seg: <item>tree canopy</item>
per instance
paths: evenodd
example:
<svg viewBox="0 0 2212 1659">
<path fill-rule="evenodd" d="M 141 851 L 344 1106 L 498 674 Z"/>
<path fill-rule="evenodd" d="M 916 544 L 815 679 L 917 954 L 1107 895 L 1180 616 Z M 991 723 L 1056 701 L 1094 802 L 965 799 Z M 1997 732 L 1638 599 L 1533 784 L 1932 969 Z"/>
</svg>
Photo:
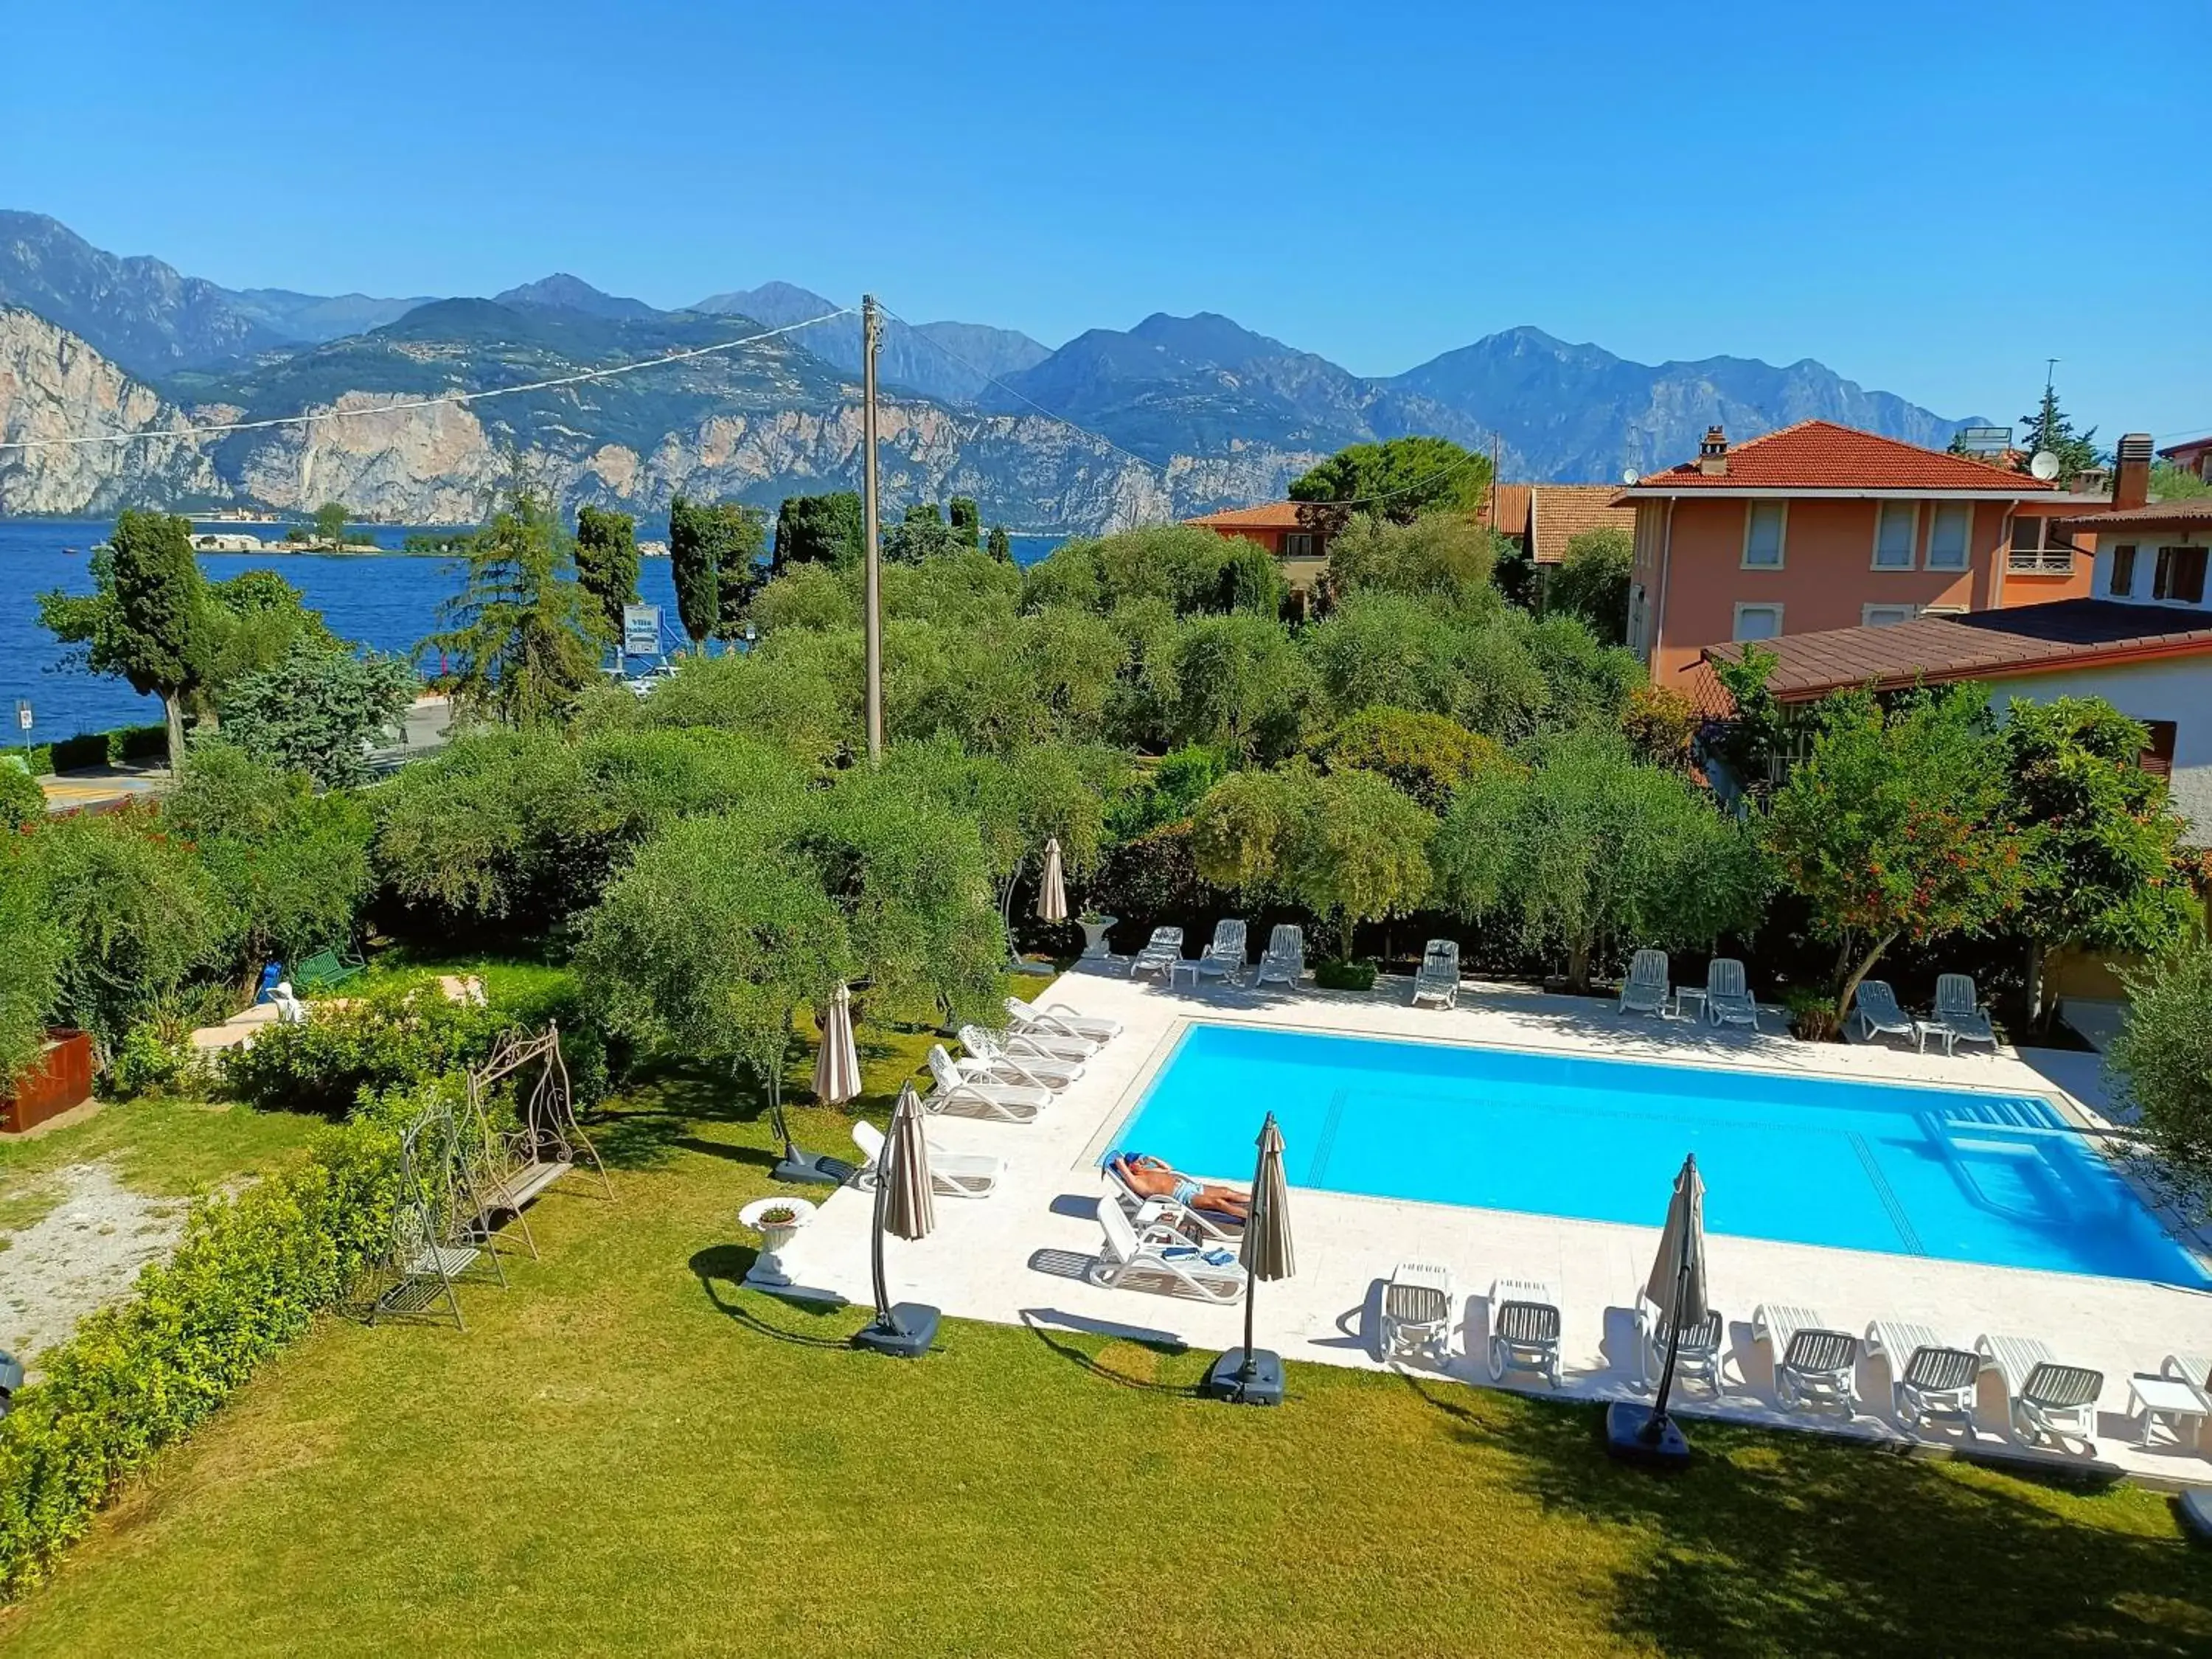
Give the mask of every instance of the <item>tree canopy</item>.
<svg viewBox="0 0 2212 1659">
<path fill-rule="evenodd" d="M 1626 641 L 1634 540 L 1628 531 L 1615 526 L 1605 526 L 1579 533 L 1569 540 L 1560 568 L 1551 574 L 1546 593 L 1546 609 L 1579 618 L 1604 643 L 1618 645 Z"/>
<path fill-rule="evenodd" d="M 641 561 L 632 516 L 586 504 L 579 508 L 574 543 L 574 558 L 578 580 L 592 599 L 604 625 L 603 638 L 617 642 L 622 640 L 624 607 L 637 603 Z"/>
<path fill-rule="evenodd" d="M 819 563 L 842 568 L 859 563 L 865 556 L 864 503 L 857 492 L 840 491 L 829 494 L 787 496 L 780 506 L 775 525 L 772 559 L 772 573 L 781 575 L 794 566 Z"/>
<path fill-rule="evenodd" d="M 300 771 L 324 787 L 356 787 L 368 780 L 368 750 L 400 731 L 420 682 L 411 665 L 398 658 L 317 647 L 302 640 L 276 666 L 242 677 L 225 687 L 218 697 L 220 740 L 283 770 Z"/>
<path fill-rule="evenodd" d="M 185 518 L 129 509 L 119 514 L 106 545 L 94 550 L 89 562 L 96 592 L 87 597 L 52 591 L 39 596 L 40 620 L 63 642 L 84 647 L 84 660 L 92 673 L 123 677 L 138 693 L 161 696 L 168 728 L 168 753 L 173 767 L 184 760 L 184 698 L 202 679 L 213 641 L 210 603 Z"/>
<path fill-rule="evenodd" d="M 2130 1013 L 2106 1054 L 2106 1066 L 2118 1096 L 2134 1103 L 2141 1128 L 2173 1194 L 2199 1219 L 2212 1207 L 2212 946 L 2200 936 L 2125 978 Z"/>
<path fill-rule="evenodd" d="M 456 709 L 519 727 L 555 723 L 599 677 L 598 612 L 576 578 L 568 539 L 546 501 L 520 488 L 469 544 L 463 589 L 441 608 L 446 629 L 432 635 L 422 647 L 447 654 Z"/>
<path fill-rule="evenodd" d="M 1288 491 L 1291 500 L 1347 508 L 1356 506 L 1403 524 L 1437 510 L 1473 514 L 1480 507 L 1492 482 L 1490 460 L 1440 436 L 1406 436 L 1378 443 L 1351 445 L 1293 480 Z"/>
</svg>

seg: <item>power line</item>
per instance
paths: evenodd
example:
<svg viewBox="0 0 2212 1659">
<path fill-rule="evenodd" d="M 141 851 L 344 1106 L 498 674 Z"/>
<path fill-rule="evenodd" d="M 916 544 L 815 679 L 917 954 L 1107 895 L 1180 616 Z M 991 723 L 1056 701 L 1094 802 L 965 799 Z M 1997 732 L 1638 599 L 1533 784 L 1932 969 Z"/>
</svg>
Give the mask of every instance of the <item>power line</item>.
<svg viewBox="0 0 2212 1659">
<path fill-rule="evenodd" d="M 0 442 L 0 452 L 133 442 L 160 439 L 200 438 L 236 432 L 315 424 L 340 419 L 386 415 L 533 392 L 606 379 L 724 352 L 852 314 L 853 307 L 844 307 L 832 313 L 751 335 L 629 363 L 582 371 L 520 385 L 459 392 L 356 409 L 337 410 L 217 424 Z"/>
</svg>

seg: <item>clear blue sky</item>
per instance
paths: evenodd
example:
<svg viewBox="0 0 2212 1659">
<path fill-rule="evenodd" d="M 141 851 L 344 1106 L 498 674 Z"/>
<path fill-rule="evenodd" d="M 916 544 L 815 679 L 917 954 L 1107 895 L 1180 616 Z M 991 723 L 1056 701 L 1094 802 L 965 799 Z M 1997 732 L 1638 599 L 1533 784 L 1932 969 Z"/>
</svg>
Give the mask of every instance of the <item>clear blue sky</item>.
<svg viewBox="0 0 2212 1659">
<path fill-rule="evenodd" d="M 559 268 L 665 306 L 779 276 L 844 299 L 872 287 L 903 315 L 1016 325 L 1048 343 L 1160 311 L 1211 309 L 1366 374 L 1389 373 L 1522 322 L 1646 361 L 1732 353 L 1785 362 L 1806 356 L 1950 414 L 2014 417 L 2030 404 L 2051 355 L 2070 408 L 2103 429 L 2212 428 L 2212 118 L 2205 0 L 2109 9 L 1863 0 L 1850 5 L 1162 4 L 666 4 L 488 3 L 13 3 L 5 8 L 0 204 L 52 213 L 104 247 L 148 253 L 228 284 L 395 294 L 488 293 Z"/>
</svg>

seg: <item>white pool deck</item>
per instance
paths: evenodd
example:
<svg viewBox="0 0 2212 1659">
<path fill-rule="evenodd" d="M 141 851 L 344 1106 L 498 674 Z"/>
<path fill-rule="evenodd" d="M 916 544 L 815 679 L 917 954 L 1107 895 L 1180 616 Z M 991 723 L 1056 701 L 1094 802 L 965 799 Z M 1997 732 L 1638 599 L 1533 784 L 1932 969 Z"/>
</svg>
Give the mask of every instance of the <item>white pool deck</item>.
<svg viewBox="0 0 2212 1659">
<path fill-rule="evenodd" d="M 1121 1020 L 1125 1028 L 1033 1123 L 938 1115 L 927 1120 L 933 1147 L 1000 1155 L 1006 1166 L 995 1194 L 981 1201 L 939 1196 L 930 1237 L 887 1245 L 892 1296 L 936 1305 L 951 1316 L 1216 1349 L 1242 1341 L 1241 1310 L 1148 1291 L 1098 1288 L 1085 1279 L 1102 1238 L 1095 1209 L 1106 1190 L 1096 1161 L 1186 1024 L 1197 1020 L 1988 1089 L 2043 1095 L 2087 1117 L 2053 1076 L 2008 1051 L 1919 1055 L 1900 1048 L 1802 1043 L 1769 1030 L 1760 1035 L 1615 1015 L 1610 1004 L 1469 981 L 1453 1012 L 1408 1007 L 1403 981 L 1369 995 L 1176 988 L 1082 966 L 1054 981 L 1037 981 L 1036 999 Z M 1965 1348 L 1984 1333 L 2042 1338 L 2063 1361 L 2104 1372 L 2096 1458 L 2136 1475 L 2212 1482 L 2212 1433 L 2178 1447 L 2162 1432 L 2147 1450 L 2128 1409 L 2130 1374 L 2157 1371 L 2168 1352 L 2212 1352 L 2212 1292 L 2148 1283 L 1712 1235 L 1709 1238 L 1710 1298 L 1727 1316 L 1726 1389 L 1718 1399 L 1677 1392 L 1683 1415 L 1769 1423 L 1956 1449 L 1959 1433 L 1906 1434 L 1893 1418 L 1887 1362 L 1863 1356 L 1855 1419 L 1779 1412 L 1771 1389 L 1771 1356 L 1751 1338 L 1753 1309 L 1765 1301 L 1813 1308 L 1826 1324 L 1859 1334 L 1876 1318 L 1924 1324 Z M 1257 1288 L 1258 1340 L 1291 1359 L 1380 1370 L 1376 1328 L 1382 1287 L 1401 1260 L 1442 1263 L 1452 1271 L 1461 1323 L 1446 1375 L 1486 1388 L 1487 1291 L 1499 1277 L 1549 1282 L 1563 1313 L 1561 1395 L 1583 1399 L 1636 1397 L 1641 1378 L 1630 1310 L 1650 1267 L 1668 1194 L 1655 1189 L 1649 1228 L 1291 1188 L 1297 1276 Z M 868 1193 L 838 1189 L 781 1255 L 798 1295 L 871 1300 Z M 1984 1452 L 2016 1452 L 2001 1381 L 1985 1370 L 1973 1444 Z M 2077 1067 L 2067 1080 L 2094 1097 L 2094 1071 Z M 1265 1100 L 1230 1103 L 1258 1125 Z M 1192 1171 L 1245 1184 L 1249 1171 Z"/>
</svg>

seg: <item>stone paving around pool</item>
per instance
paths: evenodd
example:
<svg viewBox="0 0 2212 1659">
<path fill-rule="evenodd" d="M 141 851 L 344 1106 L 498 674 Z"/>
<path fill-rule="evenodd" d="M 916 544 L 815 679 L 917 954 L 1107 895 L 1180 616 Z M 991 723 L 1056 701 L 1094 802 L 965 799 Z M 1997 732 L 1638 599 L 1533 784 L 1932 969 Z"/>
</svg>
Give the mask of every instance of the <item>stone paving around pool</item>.
<svg viewBox="0 0 2212 1659">
<path fill-rule="evenodd" d="M 1218 1349 L 1242 1341 L 1242 1310 L 1149 1291 L 1099 1288 L 1086 1278 L 1102 1242 L 1096 1207 L 1108 1192 L 1097 1159 L 1188 1023 L 1203 1019 L 1357 1036 L 1400 1037 L 2040 1094 L 2085 1124 L 2097 1114 L 2009 1049 L 1948 1056 L 1877 1046 L 1824 1044 L 1615 1014 L 1608 1002 L 1468 981 L 1455 1011 L 1411 1008 L 1405 981 L 1382 981 L 1373 994 L 1174 988 L 1089 964 L 1037 987 L 1035 1000 L 1121 1020 L 1125 1029 L 1032 1123 L 937 1115 L 927 1120 L 933 1148 L 999 1155 L 1006 1166 L 995 1193 L 981 1200 L 939 1196 L 931 1237 L 886 1246 L 891 1294 L 960 1316 Z M 1948 1344 L 1970 1348 L 1983 1333 L 2042 1338 L 2063 1361 L 2102 1370 L 2097 1458 L 2131 1473 L 2178 1480 L 2212 1480 L 2212 1434 L 2141 1446 L 2142 1419 L 2127 1417 L 2130 1374 L 2157 1371 L 2169 1352 L 2212 1352 L 2212 1292 L 2154 1284 L 1711 1235 L 1709 1240 L 1710 1297 L 1727 1317 L 1723 1395 L 1677 1394 L 1684 1415 L 1791 1425 L 1902 1443 L 1885 1359 L 1861 1357 L 1856 1417 L 1782 1413 L 1775 1404 L 1771 1354 L 1751 1339 L 1753 1307 L 1769 1302 L 1814 1309 L 1825 1324 L 1859 1334 L 1877 1318 L 1932 1326 Z M 1257 1287 L 1258 1340 L 1292 1359 L 1377 1369 L 1381 1289 L 1401 1260 L 1448 1266 L 1461 1319 L 1444 1375 L 1486 1387 L 1489 1288 L 1498 1278 L 1548 1282 L 1563 1314 L 1561 1395 L 1589 1400 L 1637 1396 L 1641 1381 L 1632 1311 L 1655 1254 L 1668 1193 L 1654 1190 L 1649 1228 L 1292 1188 L 1297 1276 Z M 868 1193 L 839 1188 L 781 1255 L 799 1295 L 871 1301 Z M 2001 1380 L 1984 1371 L 1973 1443 L 1986 1452 L 2015 1451 Z M 1188 1172 L 1245 1185 L 1247 1169 Z M 1957 1448 L 1962 1437 L 1930 1431 L 1922 1443 Z M 1257 1129 L 1265 1102 L 1240 1103 Z"/>
</svg>

